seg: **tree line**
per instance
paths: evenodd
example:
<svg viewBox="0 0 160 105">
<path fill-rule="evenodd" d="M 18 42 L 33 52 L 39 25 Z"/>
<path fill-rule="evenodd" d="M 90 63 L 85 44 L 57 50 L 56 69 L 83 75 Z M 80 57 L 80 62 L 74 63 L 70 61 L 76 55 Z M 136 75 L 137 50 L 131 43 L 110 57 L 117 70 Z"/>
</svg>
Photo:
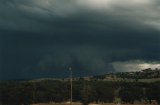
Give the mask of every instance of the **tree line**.
<svg viewBox="0 0 160 105">
<path fill-rule="evenodd" d="M 117 82 L 105 81 L 88 81 L 82 80 L 84 81 L 73 81 L 73 101 L 77 101 L 81 102 L 85 105 L 87 105 L 90 103 L 109 103 L 116 102 L 116 99 L 120 99 L 121 103 L 133 103 L 136 101 L 143 102 L 141 101 L 146 101 L 157 100 L 158 103 L 160 103 L 160 82 L 147 83 L 137 82 L 127 82 L 121 81 Z M 68 81 L 44 80 L 37 82 L 21 82 L 13 82 L 15 81 L 10 82 L 6 82 L 0 83 L 0 101 L 1 105 L 29 105 L 33 103 L 38 103 L 61 102 L 70 101 L 70 82 Z"/>
</svg>

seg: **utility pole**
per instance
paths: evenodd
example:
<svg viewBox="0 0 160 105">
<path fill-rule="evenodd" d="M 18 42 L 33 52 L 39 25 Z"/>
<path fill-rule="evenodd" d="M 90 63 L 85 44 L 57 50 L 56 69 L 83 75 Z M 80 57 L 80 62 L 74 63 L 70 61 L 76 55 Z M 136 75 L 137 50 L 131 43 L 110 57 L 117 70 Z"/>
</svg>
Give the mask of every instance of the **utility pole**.
<svg viewBox="0 0 160 105">
<path fill-rule="evenodd" d="M 72 68 L 71 67 L 69 68 L 70 72 L 70 84 L 71 88 L 69 89 L 71 89 L 70 92 L 70 105 L 72 105 Z"/>
</svg>

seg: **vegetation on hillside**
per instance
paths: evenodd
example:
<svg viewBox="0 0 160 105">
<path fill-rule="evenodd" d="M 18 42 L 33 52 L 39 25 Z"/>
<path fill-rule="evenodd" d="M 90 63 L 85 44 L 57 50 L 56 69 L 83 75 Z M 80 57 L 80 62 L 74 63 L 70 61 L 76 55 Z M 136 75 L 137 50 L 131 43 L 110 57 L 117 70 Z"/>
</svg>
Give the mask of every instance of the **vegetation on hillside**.
<svg viewBox="0 0 160 105">
<path fill-rule="evenodd" d="M 151 100 L 156 100 L 159 104 L 160 102 L 160 81 L 154 81 L 148 82 L 149 80 L 148 79 L 159 78 L 160 76 L 160 70 L 158 69 L 153 70 L 151 69 L 147 69 L 137 72 L 132 72 L 112 73 L 104 75 L 88 77 L 80 78 L 73 78 L 73 101 L 77 102 L 75 101 L 81 102 L 85 105 L 87 105 L 90 103 L 109 103 L 114 102 L 116 103 L 120 101 L 120 102 L 125 103 L 134 103 L 135 101 L 144 102 L 151 102 Z M 70 101 L 70 80 L 68 79 L 37 79 L 39 80 L 19 81 L 9 81 L 1 82 L 0 85 L 0 101 L 1 105 L 29 105 L 33 103 L 37 103 L 60 102 Z M 143 79 L 147 79 L 147 82 L 143 80 Z M 133 80 L 134 81 L 129 81 L 129 80 Z M 124 79 L 128 79 L 127 81 Z M 144 81 L 139 81 L 142 80 Z M 118 99 L 119 101 L 116 100 Z"/>
<path fill-rule="evenodd" d="M 105 103 L 116 102 L 116 99 L 120 99 L 122 103 L 134 103 L 134 101 L 140 101 L 138 102 L 156 100 L 160 103 L 160 82 L 147 83 L 147 82 L 141 83 L 143 82 L 127 82 L 121 81 L 117 82 L 109 81 L 85 81 L 81 80 L 83 81 L 74 81 L 73 84 L 73 101 L 79 101 L 86 105 L 89 103 Z M 24 104 L 25 105 L 29 105 L 33 103 L 39 103 L 58 102 L 62 102 L 69 101 L 70 99 L 70 82 L 68 81 L 45 80 L 44 80 L 36 82 L 12 82 L 5 82 L 0 84 L 0 103 L 3 105 L 20 105 Z"/>
</svg>

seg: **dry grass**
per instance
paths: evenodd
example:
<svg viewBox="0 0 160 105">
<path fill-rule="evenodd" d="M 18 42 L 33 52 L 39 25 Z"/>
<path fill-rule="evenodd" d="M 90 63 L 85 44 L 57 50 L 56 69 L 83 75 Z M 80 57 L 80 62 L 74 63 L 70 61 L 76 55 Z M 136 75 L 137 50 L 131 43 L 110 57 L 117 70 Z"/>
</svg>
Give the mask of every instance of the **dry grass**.
<svg viewBox="0 0 160 105">
<path fill-rule="evenodd" d="M 31 104 L 34 105 L 70 105 L 70 103 L 40 103 L 38 104 Z M 83 104 L 79 103 L 74 102 L 74 103 L 71 104 L 73 105 L 81 105 Z"/>
<path fill-rule="evenodd" d="M 34 105 L 70 105 L 70 103 L 40 103 L 38 104 L 31 104 Z M 117 105 L 117 104 L 111 103 L 104 103 L 100 104 L 88 104 L 91 105 Z M 151 104 L 119 104 L 120 105 L 153 105 Z M 72 105 L 83 105 L 80 103 L 74 103 L 76 102 L 72 103 Z"/>
</svg>

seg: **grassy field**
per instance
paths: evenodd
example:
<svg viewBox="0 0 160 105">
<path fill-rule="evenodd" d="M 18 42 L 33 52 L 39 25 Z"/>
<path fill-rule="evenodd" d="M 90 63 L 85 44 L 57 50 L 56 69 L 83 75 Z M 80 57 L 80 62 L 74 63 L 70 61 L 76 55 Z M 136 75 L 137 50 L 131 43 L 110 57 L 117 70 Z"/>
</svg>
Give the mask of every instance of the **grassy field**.
<svg viewBox="0 0 160 105">
<path fill-rule="evenodd" d="M 151 104 L 120 104 L 108 103 L 104 103 L 102 104 L 88 104 L 91 105 L 153 105 Z M 40 104 L 31 104 L 34 105 L 70 105 L 70 103 L 45 103 L 47 104 L 43 103 L 38 103 Z M 72 105 L 83 105 L 80 103 L 72 103 Z"/>
<path fill-rule="evenodd" d="M 38 104 L 31 104 L 34 105 L 70 105 L 70 103 L 40 103 Z M 72 103 L 72 105 L 83 105 L 80 103 Z"/>
</svg>

